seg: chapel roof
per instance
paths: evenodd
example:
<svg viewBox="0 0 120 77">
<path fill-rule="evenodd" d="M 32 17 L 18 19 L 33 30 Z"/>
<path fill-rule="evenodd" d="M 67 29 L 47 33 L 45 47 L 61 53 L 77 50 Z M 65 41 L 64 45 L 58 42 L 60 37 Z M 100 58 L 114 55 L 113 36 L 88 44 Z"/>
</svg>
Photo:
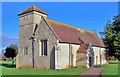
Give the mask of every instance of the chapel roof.
<svg viewBox="0 0 120 77">
<path fill-rule="evenodd" d="M 75 27 L 69 25 L 54 21 L 55 20 L 50 20 L 46 18 L 45 19 L 46 21 L 50 27 L 51 27 L 55 34 L 58 38 L 60 41 L 61 42 L 71 43 L 76 44 L 88 44 L 89 45 L 90 44 L 94 46 L 102 47 L 106 47 L 105 46 L 103 42 L 97 35 L 95 32 L 91 32 L 87 30 L 81 29 L 79 27 L 79 29 Z"/>
</svg>

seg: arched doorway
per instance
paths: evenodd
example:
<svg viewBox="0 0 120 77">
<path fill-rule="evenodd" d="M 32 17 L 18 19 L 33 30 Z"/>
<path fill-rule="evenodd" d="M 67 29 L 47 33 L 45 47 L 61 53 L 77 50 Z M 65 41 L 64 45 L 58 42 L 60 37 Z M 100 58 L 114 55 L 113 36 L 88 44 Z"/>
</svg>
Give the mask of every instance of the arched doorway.
<svg viewBox="0 0 120 77">
<path fill-rule="evenodd" d="M 93 67 L 94 65 L 94 53 L 93 49 L 90 48 L 89 55 L 89 67 Z"/>
<path fill-rule="evenodd" d="M 94 60 L 93 56 L 90 56 L 89 59 L 89 67 L 93 67 L 94 65 Z"/>
</svg>

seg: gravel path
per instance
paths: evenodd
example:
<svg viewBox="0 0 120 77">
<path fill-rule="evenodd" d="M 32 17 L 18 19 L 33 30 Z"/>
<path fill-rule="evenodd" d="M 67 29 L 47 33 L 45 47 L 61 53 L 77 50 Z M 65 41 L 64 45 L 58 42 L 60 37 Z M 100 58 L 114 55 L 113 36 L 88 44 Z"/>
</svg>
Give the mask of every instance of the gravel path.
<svg viewBox="0 0 120 77">
<path fill-rule="evenodd" d="M 85 72 L 83 73 L 79 76 L 77 77 L 101 77 L 101 74 L 103 70 L 103 67 L 93 67 L 91 68 Z"/>
</svg>

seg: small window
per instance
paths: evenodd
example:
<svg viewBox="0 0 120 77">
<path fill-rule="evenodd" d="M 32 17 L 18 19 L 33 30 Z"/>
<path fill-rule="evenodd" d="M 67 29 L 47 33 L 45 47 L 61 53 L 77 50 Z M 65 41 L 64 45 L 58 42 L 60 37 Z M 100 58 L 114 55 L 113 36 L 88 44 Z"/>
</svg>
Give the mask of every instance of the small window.
<svg viewBox="0 0 120 77">
<path fill-rule="evenodd" d="M 28 55 L 28 47 L 25 47 L 24 51 L 24 55 Z"/>
<path fill-rule="evenodd" d="M 41 55 L 43 55 L 47 56 L 47 40 L 42 40 L 41 43 Z"/>
</svg>

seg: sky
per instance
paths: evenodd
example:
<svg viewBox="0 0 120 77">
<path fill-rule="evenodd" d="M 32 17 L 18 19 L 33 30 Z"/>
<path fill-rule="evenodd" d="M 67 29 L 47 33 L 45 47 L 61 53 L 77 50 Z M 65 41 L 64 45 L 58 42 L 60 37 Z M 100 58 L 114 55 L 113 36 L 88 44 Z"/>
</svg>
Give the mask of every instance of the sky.
<svg viewBox="0 0 120 77">
<path fill-rule="evenodd" d="M 19 30 L 19 19 L 18 14 L 33 5 L 34 5 L 44 11 L 48 14 L 48 17 L 46 18 L 50 19 L 63 23 L 74 26 L 80 28 L 87 29 L 85 30 L 93 31 L 95 30 L 98 35 L 99 36 L 100 36 L 99 32 L 103 30 L 107 21 L 107 20 L 111 20 L 113 17 L 114 16 L 118 14 L 118 3 L 116 2 L 2 2 L 2 34 L 5 35 L 16 38 L 18 38 Z"/>
</svg>

